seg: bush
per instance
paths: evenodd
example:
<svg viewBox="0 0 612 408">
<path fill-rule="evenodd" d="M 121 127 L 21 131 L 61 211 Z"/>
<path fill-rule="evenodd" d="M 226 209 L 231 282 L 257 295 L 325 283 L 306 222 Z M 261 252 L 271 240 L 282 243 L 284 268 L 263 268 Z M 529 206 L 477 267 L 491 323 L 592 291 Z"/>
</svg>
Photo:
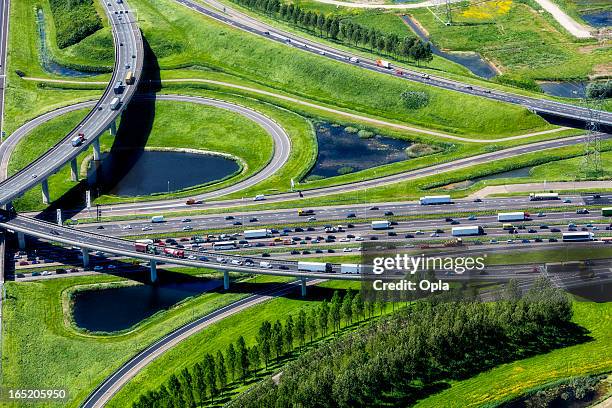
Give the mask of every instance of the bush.
<svg viewBox="0 0 612 408">
<path fill-rule="evenodd" d="M 439 147 L 431 145 L 420 143 L 416 143 L 406 148 L 406 153 L 408 158 L 415 158 L 424 156 L 439 152 L 441 150 Z"/>
<path fill-rule="evenodd" d="M 597 82 L 589 83 L 586 89 L 586 93 L 587 97 L 592 98 L 612 98 L 612 81 L 607 81 L 605 82 Z"/>
<path fill-rule="evenodd" d="M 429 102 L 430 98 L 429 93 L 422 91 L 407 91 L 402 92 L 400 96 L 402 103 L 409 109 L 418 109 L 427 106 Z"/>
<path fill-rule="evenodd" d="M 374 137 L 375 134 L 373 132 L 365 130 L 359 130 L 358 135 L 360 138 L 365 139 L 369 139 L 373 137 Z"/>
<path fill-rule="evenodd" d="M 494 78 L 494 81 L 498 83 L 512 86 L 536 92 L 542 92 L 542 90 L 534 79 L 526 79 L 510 77 L 506 75 L 499 75 Z"/>
<path fill-rule="evenodd" d="M 341 175 L 352 173 L 354 170 L 354 168 L 349 166 L 344 166 L 340 168 L 337 171 L 338 174 Z"/>
<path fill-rule="evenodd" d="M 351 126 L 346 126 L 344 130 L 345 132 L 350 134 L 354 134 L 359 132 L 359 129 L 356 128 Z"/>
<path fill-rule="evenodd" d="M 56 29 L 56 40 L 59 48 L 64 48 L 77 43 L 102 28 L 102 22 L 95 9 L 93 4 L 93 0 L 50 0 L 50 5 Z"/>
</svg>

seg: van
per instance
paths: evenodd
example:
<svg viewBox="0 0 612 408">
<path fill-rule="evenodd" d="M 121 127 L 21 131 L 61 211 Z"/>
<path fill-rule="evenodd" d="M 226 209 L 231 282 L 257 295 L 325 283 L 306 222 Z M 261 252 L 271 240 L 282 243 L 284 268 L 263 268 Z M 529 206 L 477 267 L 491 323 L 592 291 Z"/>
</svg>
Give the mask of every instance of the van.
<svg viewBox="0 0 612 408">
<path fill-rule="evenodd" d="M 503 230 L 513 230 L 514 228 L 514 226 L 512 224 L 508 223 L 504 223 L 503 226 Z"/>
<path fill-rule="evenodd" d="M 272 266 L 270 262 L 263 261 L 262 262 L 261 261 L 259 265 L 262 269 L 263 268 L 269 269 L 273 267 Z"/>
<path fill-rule="evenodd" d="M 355 63 L 359 63 L 359 59 L 355 57 L 351 57 L 349 60 L 350 62 Z"/>
<path fill-rule="evenodd" d="M 265 200 L 265 195 L 261 194 L 255 196 L 254 201 L 260 201 Z"/>
<path fill-rule="evenodd" d="M 118 110 L 119 106 L 120 108 L 121 103 L 120 99 L 118 97 L 114 97 L 109 105 L 111 110 Z"/>
<path fill-rule="evenodd" d="M 122 81 L 118 80 L 120 81 L 117 81 L 115 86 L 114 86 L 113 90 L 115 94 L 119 94 L 123 93 L 124 89 L 124 87 Z"/>
<path fill-rule="evenodd" d="M 151 217 L 151 222 L 154 223 L 159 223 L 164 222 L 164 216 L 162 215 L 157 215 L 159 216 L 155 216 Z"/>
</svg>

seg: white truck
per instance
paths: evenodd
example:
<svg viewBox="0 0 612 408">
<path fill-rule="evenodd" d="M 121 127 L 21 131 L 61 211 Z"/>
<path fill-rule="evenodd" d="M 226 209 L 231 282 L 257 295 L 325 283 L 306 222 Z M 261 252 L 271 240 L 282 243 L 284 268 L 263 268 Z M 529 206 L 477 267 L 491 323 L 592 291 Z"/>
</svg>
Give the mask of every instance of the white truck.
<svg viewBox="0 0 612 408">
<path fill-rule="evenodd" d="M 559 194 L 557 193 L 531 193 L 529 196 L 530 201 L 534 201 L 553 200 L 558 200 L 559 198 Z"/>
<path fill-rule="evenodd" d="M 529 213 L 523 212 L 510 212 L 506 213 L 498 213 L 497 220 L 498 218 L 498 222 L 515 221 L 523 221 L 529 219 Z"/>
<path fill-rule="evenodd" d="M 382 220 L 380 221 L 372 221 L 371 224 L 372 229 L 377 230 L 387 229 L 391 226 L 391 222 L 387 220 Z"/>
<path fill-rule="evenodd" d="M 263 261 L 259 263 L 259 265 L 261 268 L 265 268 L 268 269 L 272 268 L 272 264 L 271 263 L 266 261 Z"/>
<path fill-rule="evenodd" d="M 343 274 L 357 274 L 361 273 L 362 267 L 360 264 L 341 264 L 340 272 Z"/>
<path fill-rule="evenodd" d="M 109 105 L 111 110 L 118 110 L 121 104 L 121 100 L 118 97 L 114 97 L 116 98 L 113 98 Z"/>
<path fill-rule="evenodd" d="M 329 273 L 333 272 L 331 263 L 311 262 L 304 262 L 300 261 L 298 264 L 298 271 L 319 272 L 324 272 Z"/>
<path fill-rule="evenodd" d="M 453 227 L 452 230 L 452 236 L 463 236 L 480 235 L 484 234 L 484 229 L 480 226 L 461 226 L 459 227 Z"/>
<path fill-rule="evenodd" d="M 246 239 L 267 238 L 271 236 L 271 231 L 267 229 L 258 229 L 256 230 L 245 230 L 244 233 L 244 238 Z"/>
<path fill-rule="evenodd" d="M 165 221 L 164 216 L 162 215 L 159 215 L 151 217 L 151 222 L 154 223 L 161 223 Z"/>
<path fill-rule="evenodd" d="M 423 205 L 446 204 L 450 204 L 452 203 L 450 195 L 441 195 L 439 196 L 425 196 L 420 198 L 420 204 Z"/>
</svg>

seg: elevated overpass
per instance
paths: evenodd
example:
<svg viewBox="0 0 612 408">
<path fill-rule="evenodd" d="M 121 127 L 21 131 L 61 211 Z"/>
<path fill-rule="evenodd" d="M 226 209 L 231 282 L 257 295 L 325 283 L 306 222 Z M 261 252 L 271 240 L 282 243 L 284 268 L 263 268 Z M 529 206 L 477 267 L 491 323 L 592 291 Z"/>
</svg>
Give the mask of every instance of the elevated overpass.
<svg viewBox="0 0 612 408">
<path fill-rule="evenodd" d="M 112 78 L 102 96 L 84 119 L 63 139 L 43 155 L 15 174 L 0 183 L 0 206 L 5 206 L 31 188 L 41 182 L 43 193 L 43 201 L 48 202 L 49 198 L 47 178 L 58 171 L 70 161 L 74 175 L 76 171 L 76 157 L 92 144 L 94 148 L 94 160 L 100 160 L 99 136 L 109 128 L 112 133 L 116 131 L 116 121 L 135 93 L 142 73 L 144 53 L 143 40 L 140 30 L 137 25 L 133 14 L 126 3 L 108 2 L 100 2 L 108 16 L 111 25 L 115 51 L 115 61 Z M 75 148 L 70 141 L 81 133 L 85 135 L 85 141 Z M 122 93 L 116 94 L 113 89 L 118 81 L 122 81 L 124 88 Z M 135 76 L 131 84 L 126 84 L 126 77 L 129 71 Z M 111 108 L 111 101 L 115 98 L 119 98 L 121 105 Z"/>
</svg>

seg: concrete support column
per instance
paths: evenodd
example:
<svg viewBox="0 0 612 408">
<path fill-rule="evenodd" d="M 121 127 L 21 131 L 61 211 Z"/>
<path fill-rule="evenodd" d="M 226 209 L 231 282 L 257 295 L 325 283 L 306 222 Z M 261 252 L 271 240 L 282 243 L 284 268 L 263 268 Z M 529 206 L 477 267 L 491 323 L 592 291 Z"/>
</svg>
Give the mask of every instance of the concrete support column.
<svg viewBox="0 0 612 408">
<path fill-rule="evenodd" d="M 155 260 L 151 260 L 150 263 L 150 277 L 151 283 L 155 283 L 157 280 L 157 275 L 156 262 Z"/>
<path fill-rule="evenodd" d="M 87 248 L 83 248 L 81 249 L 82 253 L 83 263 L 84 268 L 87 268 L 89 265 L 89 253 Z"/>
<path fill-rule="evenodd" d="M 228 290 L 230 286 L 229 271 L 224 271 L 223 282 L 224 290 Z"/>
<path fill-rule="evenodd" d="M 41 184 L 42 190 L 42 199 L 44 204 L 49 204 L 50 200 L 49 191 L 48 180 L 44 179 Z"/>
<path fill-rule="evenodd" d="M 110 135 L 114 137 L 117 133 L 117 129 L 116 120 L 113 120 L 110 125 L 109 128 Z"/>
<path fill-rule="evenodd" d="M 20 250 L 25 250 L 26 246 L 25 238 L 25 234 L 22 232 L 17 231 L 18 246 Z"/>
<path fill-rule="evenodd" d="M 92 143 L 93 147 L 94 160 L 96 161 L 100 161 L 101 157 L 100 146 L 99 137 L 96 137 Z"/>
<path fill-rule="evenodd" d="M 71 180 L 74 181 L 78 181 L 79 179 L 77 163 L 76 157 L 75 159 L 71 160 L 70 164 L 71 170 Z"/>
<path fill-rule="evenodd" d="M 305 277 L 302 277 L 300 278 L 301 282 L 301 295 L 302 297 L 306 297 L 306 293 L 307 288 L 306 284 L 307 280 Z"/>
</svg>

